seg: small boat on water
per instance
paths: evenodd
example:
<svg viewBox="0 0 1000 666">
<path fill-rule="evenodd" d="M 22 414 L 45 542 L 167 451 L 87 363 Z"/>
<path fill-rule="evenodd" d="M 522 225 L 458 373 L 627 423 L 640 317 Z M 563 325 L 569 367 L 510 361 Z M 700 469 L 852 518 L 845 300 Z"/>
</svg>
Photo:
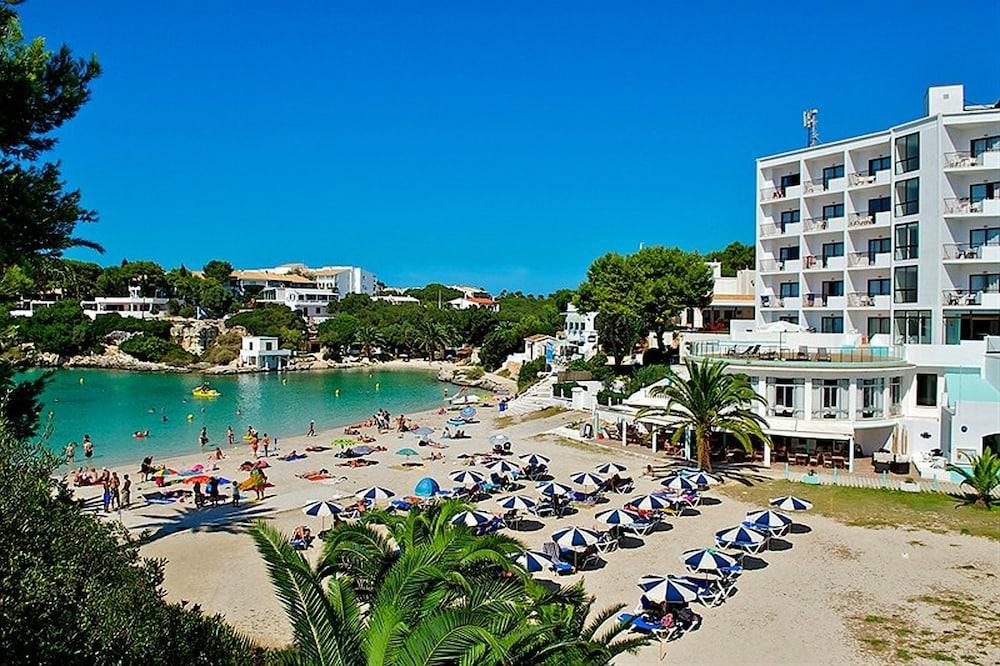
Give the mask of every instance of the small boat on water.
<svg viewBox="0 0 1000 666">
<path fill-rule="evenodd" d="M 210 386 L 207 382 L 192 390 L 192 395 L 196 398 L 215 398 L 220 396 L 219 391 Z"/>
</svg>

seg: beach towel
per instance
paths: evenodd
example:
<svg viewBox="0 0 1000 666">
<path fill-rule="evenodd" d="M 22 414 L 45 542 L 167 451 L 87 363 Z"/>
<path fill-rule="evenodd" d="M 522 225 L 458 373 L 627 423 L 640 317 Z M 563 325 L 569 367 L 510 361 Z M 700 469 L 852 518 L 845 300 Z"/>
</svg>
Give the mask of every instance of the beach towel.
<svg viewBox="0 0 1000 666">
<path fill-rule="evenodd" d="M 308 456 L 305 454 L 298 454 L 294 455 L 290 455 L 285 457 L 279 458 L 280 461 L 285 462 L 290 462 L 306 458 Z"/>
</svg>

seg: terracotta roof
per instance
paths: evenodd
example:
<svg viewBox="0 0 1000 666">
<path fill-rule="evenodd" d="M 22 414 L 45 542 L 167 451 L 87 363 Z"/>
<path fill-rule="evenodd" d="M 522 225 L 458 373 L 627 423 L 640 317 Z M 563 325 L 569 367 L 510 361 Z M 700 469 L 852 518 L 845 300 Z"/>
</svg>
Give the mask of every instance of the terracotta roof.
<svg viewBox="0 0 1000 666">
<path fill-rule="evenodd" d="M 550 339 L 557 339 L 552 336 L 544 334 L 533 334 L 533 335 L 526 337 L 525 340 L 535 342 Z"/>
<path fill-rule="evenodd" d="M 297 274 L 286 274 L 274 273 L 266 271 L 247 271 L 237 270 L 232 272 L 232 277 L 241 280 L 271 280 L 281 282 L 296 284 L 313 284 L 313 280 Z"/>
<path fill-rule="evenodd" d="M 755 296 L 752 294 L 718 294 L 713 294 L 712 301 L 735 301 L 751 303 L 755 302 Z"/>
<path fill-rule="evenodd" d="M 474 297 L 465 297 L 464 301 L 465 300 L 475 303 L 484 304 L 489 304 L 491 305 L 496 303 L 495 299 L 490 298 Z"/>
</svg>

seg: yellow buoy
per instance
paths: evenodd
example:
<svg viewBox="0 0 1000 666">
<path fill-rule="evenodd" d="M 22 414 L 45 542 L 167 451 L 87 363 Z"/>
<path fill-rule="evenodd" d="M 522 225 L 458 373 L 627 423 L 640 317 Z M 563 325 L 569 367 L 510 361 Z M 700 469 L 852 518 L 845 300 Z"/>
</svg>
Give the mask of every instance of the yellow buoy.
<svg viewBox="0 0 1000 666">
<path fill-rule="evenodd" d="M 84 377 L 80 377 L 79 379 L 79 383 L 82 384 L 86 383 L 85 382 L 85 378 Z"/>
<path fill-rule="evenodd" d="M 282 383 L 283 385 L 287 385 L 287 377 L 286 379 L 282 379 Z"/>
<path fill-rule="evenodd" d="M 380 383 L 377 382 L 375 385 L 375 390 L 378 391 L 380 390 Z"/>
<path fill-rule="evenodd" d="M 340 389 L 338 388 L 334 390 L 334 395 L 338 397 L 339 397 L 340 393 Z"/>
<path fill-rule="evenodd" d="M 188 421 L 193 421 L 194 417 L 194 415 L 190 413 L 186 417 Z"/>
</svg>

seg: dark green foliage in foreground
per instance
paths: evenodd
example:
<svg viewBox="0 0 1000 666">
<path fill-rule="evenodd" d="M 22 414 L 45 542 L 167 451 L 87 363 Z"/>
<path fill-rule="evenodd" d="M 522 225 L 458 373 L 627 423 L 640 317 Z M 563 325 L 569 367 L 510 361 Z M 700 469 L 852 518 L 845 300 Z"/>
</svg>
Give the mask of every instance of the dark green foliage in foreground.
<svg viewBox="0 0 1000 666">
<path fill-rule="evenodd" d="M 64 300 L 35 311 L 32 317 L 26 318 L 18 324 L 20 335 L 23 340 L 33 343 L 38 350 L 57 354 L 61 356 L 75 355 L 89 350 L 93 347 L 95 339 L 91 321 L 84 314 L 80 305 L 74 301 Z"/>
<path fill-rule="evenodd" d="M 992 496 L 994 489 L 1000 486 L 1000 458 L 989 449 L 985 447 L 981 455 L 972 457 L 969 461 L 971 467 L 948 465 L 948 470 L 959 474 L 962 479 L 961 485 L 969 488 L 972 493 L 971 500 L 978 505 L 990 510 L 996 501 Z"/>
<path fill-rule="evenodd" d="M 206 617 L 197 609 L 167 603 L 161 598 L 162 563 L 139 557 L 137 547 L 123 528 L 82 511 L 63 486 L 50 478 L 58 462 L 40 443 L 33 444 L 17 438 L 0 426 L 0 643 L 0 660 L 5 664 L 251 664 L 255 648 L 216 617 Z"/>
</svg>

